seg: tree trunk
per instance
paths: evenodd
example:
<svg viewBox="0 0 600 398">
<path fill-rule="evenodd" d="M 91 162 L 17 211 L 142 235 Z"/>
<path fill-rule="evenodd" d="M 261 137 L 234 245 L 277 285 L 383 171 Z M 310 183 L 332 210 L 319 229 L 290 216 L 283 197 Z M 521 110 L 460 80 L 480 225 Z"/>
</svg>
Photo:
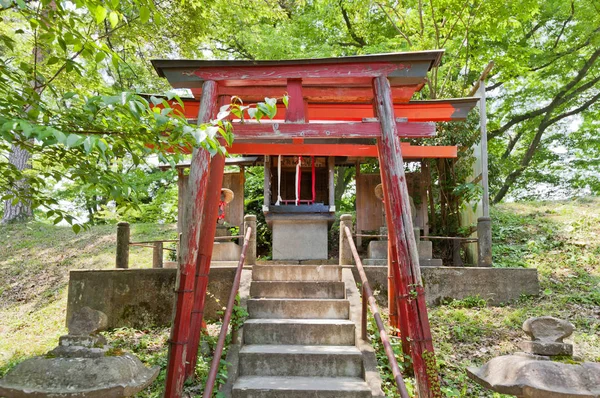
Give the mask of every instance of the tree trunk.
<svg viewBox="0 0 600 398">
<path fill-rule="evenodd" d="M 18 181 L 13 193 L 21 192 L 21 199 L 13 205 L 12 199 L 4 202 L 4 212 L 1 223 L 23 222 L 33 217 L 33 212 L 30 201 L 22 198 L 28 196 L 29 186 L 25 179 Z M 13 165 L 20 171 L 31 168 L 30 159 L 32 154 L 19 146 L 13 145 L 9 157 L 9 162 Z M 36 29 L 35 36 L 35 44 L 33 50 L 34 65 L 39 65 L 45 58 L 42 47 L 38 45 L 37 38 L 39 33 Z M 43 85 L 39 79 L 37 69 L 34 69 L 33 78 L 30 84 L 38 94 L 42 91 Z M 56 2 L 51 0 L 42 11 L 42 16 L 47 20 L 49 10 L 56 10 Z M 31 107 L 31 102 L 25 109 L 26 114 Z"/>
<path fill-rule="evenodd" d="M 13 203 L 12 199 L 4 201 L 4 213 L 1 221 L 3 224 L 15 222 L 23 222 L 33 217 L 33 213 L 30 202 L 25 200 L 20 200 L 14 204 Z M 12 145 L 11 152 L 9 158 L 9 162 L 21 171 L 30 168 L 31 166 L 29 162 L 31 155 L 28 151 L 18 146 Z M 23 179 L 15 185 L 15 191 L 19 191 L 22 193 L 21 197 L 26 195 L 28 189 L 28 185 Z"/>
</svg>

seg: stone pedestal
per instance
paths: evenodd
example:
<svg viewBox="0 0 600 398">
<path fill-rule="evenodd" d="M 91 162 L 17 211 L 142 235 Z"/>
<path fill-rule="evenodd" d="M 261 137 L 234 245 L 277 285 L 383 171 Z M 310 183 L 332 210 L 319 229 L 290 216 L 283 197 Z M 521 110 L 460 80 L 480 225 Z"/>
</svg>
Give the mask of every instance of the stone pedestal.
<svg viewBox="0 0 600 398">
<path fill-rule="evenodd" d="M 267 218 L 272 227 L 273 241 L 272 252 L 272 256 L 273 260 L 324 260 L 328 259 L 328 224 L 332 217 L 328 214 L 272 214 Z"/>
</svg>

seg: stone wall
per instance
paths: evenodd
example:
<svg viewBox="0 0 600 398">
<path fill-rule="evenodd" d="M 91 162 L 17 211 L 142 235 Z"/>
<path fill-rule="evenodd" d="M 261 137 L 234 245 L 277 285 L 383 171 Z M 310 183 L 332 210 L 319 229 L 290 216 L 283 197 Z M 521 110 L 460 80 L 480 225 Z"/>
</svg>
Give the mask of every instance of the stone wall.
<svg viewBox="0 0 600 398">
<path fill-rule="evenodd" d="M 472 296 L 479 296 L 492 305 L 497 305 L 518 299 L 522 295 L 539 295 L 539 289 L 537 269 L 514 268 L 461 267 L 421 267 L 426 296 L 427 305 L 436 305 L 448 299 L 462 299 Z M 387 301 L 387 266 L 365 266 L 365 270 L 372 288 L 379 291 L 379 298 Z M 355 268 L 353 268 L 356 280 L 361 280 Z"/>
<path fill-rule="evenodd" d="M 108 315 L 108 327 L 132 327 L 167 326 L 171 324 L 172 317 L 176 269 L 112 269 L 110 270 L 73 270 L 70 274 L 67 313 L 67 322 L 75 311 L 85 306 L 101 311 Z M 470 296 L 480 296 L 493 305 L 510 302 L 517 299 L 522 295 L 537 295 L 540 289 L 536 269 L 506 268 L 447 267 L 422 267 L 427 303 L 432 306 L 446 299 L 463 299 Z M 211 266 L 205 319 L 214 320 L 220 318 L 216 311 L 221 311 L 226 304 L 235 274 L 235 266 Z M 372 288 L 379 291 L 378 299 L 387 300 L 387 266 L 364 266 Z M 353 268 L 356 280 L 360 280 L 355 268 Z"/>
<path fill-rule="evenodd" d="M 174 291 L 177 269 L 111 269 L 109 270 L 74 270 L 70 272 L 67 311 L 67 323 L 74 312 L 85 306 L 101 311 L 108 315 L 108 328 L 126 327 L 169 326 L 172 321 Z M 219 318 L 218 312 L 226 305 L 235 274 L 235 267 L 225 266 L 211 266 L 206 305 L 205 319 L 214 320 Z"/>
</svg>

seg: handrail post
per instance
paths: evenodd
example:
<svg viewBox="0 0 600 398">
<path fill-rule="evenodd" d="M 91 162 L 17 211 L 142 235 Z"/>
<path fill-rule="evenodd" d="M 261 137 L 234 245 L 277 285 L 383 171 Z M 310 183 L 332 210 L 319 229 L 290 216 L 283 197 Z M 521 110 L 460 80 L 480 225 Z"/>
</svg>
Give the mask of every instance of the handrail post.
<svg viewBox="0 0 600 398">
<path fill-rule="evenodd" d="M 349 242 L 345 238 L 345 233 L 344 231 L 347 226 L 352 231 L 352 221 L 353 217 L 349 214 L 342 214 L 340 217 L 340 228 L 339 251 L 339 265 L 345 265 L 352 264 L 352 253 Z"/>
<path fill-rule="evenodd" d="M 257 216 L 252 214 L 248 214 L 244 216 L 244 229 L 246 230 L 250 227 L 252 232 L 249 241 L 248 252 L 246 256 L 246 264 L 252 265 L 256 265 L 257 251 L 257 235 L 256 231 L 257 227 Z"/>
<path fill-rule="evenodd" d="M 117 225 L 117 236 L 116 259 L 116 268 L 121 268 L 125 269 L 128 268 L 129 260 L 129 254 L 130 232 L 130 227 L 129 223 L 125 222 L 119 222 Z"/>
<path fill-rule="evenodd" d="M 241 274 L 245 260 L 251 236 L 253 231 L 251 227 L 247 228 L 241 253 L 238 263 L 232 288 L 230 293 L 217 344 L 214 352 L 213 357 L 203 393 L 203 398 L 211 398 L 218 370 L 221 360 L 222 353 L 225 343 L 225 339 L 231 318 L 236 296 L 239 288 L 241 278 Z"/>
<path fill-rule="evenodd" d="M 154 241 L 153 250 L 153 268 L 163 268 L 163 242 L 157 242 L 159 241 L 155 242 Z"/>
</svg>

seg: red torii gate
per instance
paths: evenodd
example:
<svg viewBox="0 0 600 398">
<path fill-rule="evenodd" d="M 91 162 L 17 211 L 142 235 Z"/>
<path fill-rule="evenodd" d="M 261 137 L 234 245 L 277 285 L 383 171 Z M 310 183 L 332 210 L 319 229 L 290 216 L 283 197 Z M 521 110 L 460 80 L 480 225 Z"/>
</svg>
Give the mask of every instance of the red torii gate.
<svg viewBox="0 0 600 398">
<path fill-rule="evenodd" d="M 229 153 L 295 155 L 378 156 L 384 191 L 389 240 L 389 266 L 392 277 L 390 287 L 398 308 L 390 308 L 390 313 L 397 313 L 404 347 L 411 355 L 420 397 L 437 397 L 441 395 L 411 218 L 404 170 L 403 157 L 456 157 L 456 147 L 414 146 L 399 142 L 401 138 L 430 137 L 436 135 L 434 121 L 463 120 L 478 99 L 459 99 L 436 101 L 410 101 L 414 93 L 422 88 L 428 71 L 438 65 L 443 50 L 352 57 L 277 61 L 216 61 L 152 60 L 153 65 L 161 77 L 166 77 L 174 88 L 190 88 L 195 95 L 202 95 L 197 110 L 197 121 L 204 124 L 216 115 L 217 108 L 235 95 L 250 102 L 289 93 L 289 108 L 279 107 L 274 122 L 234 124 L 235 143 L 228 149 Z M 180 397 L 185 378 L 193 375 L 196 361 L 216 223 L 217 210 L 225 161 L 221 154 L 211 158 L 207 151 L 194 148 L 190 169 L 188 202 L 184 224 L 174 323 L 171 333 L 165 397 Z M 195 107 L 189 101 L 184 109 L 190 119 Z"/>
</svg>

